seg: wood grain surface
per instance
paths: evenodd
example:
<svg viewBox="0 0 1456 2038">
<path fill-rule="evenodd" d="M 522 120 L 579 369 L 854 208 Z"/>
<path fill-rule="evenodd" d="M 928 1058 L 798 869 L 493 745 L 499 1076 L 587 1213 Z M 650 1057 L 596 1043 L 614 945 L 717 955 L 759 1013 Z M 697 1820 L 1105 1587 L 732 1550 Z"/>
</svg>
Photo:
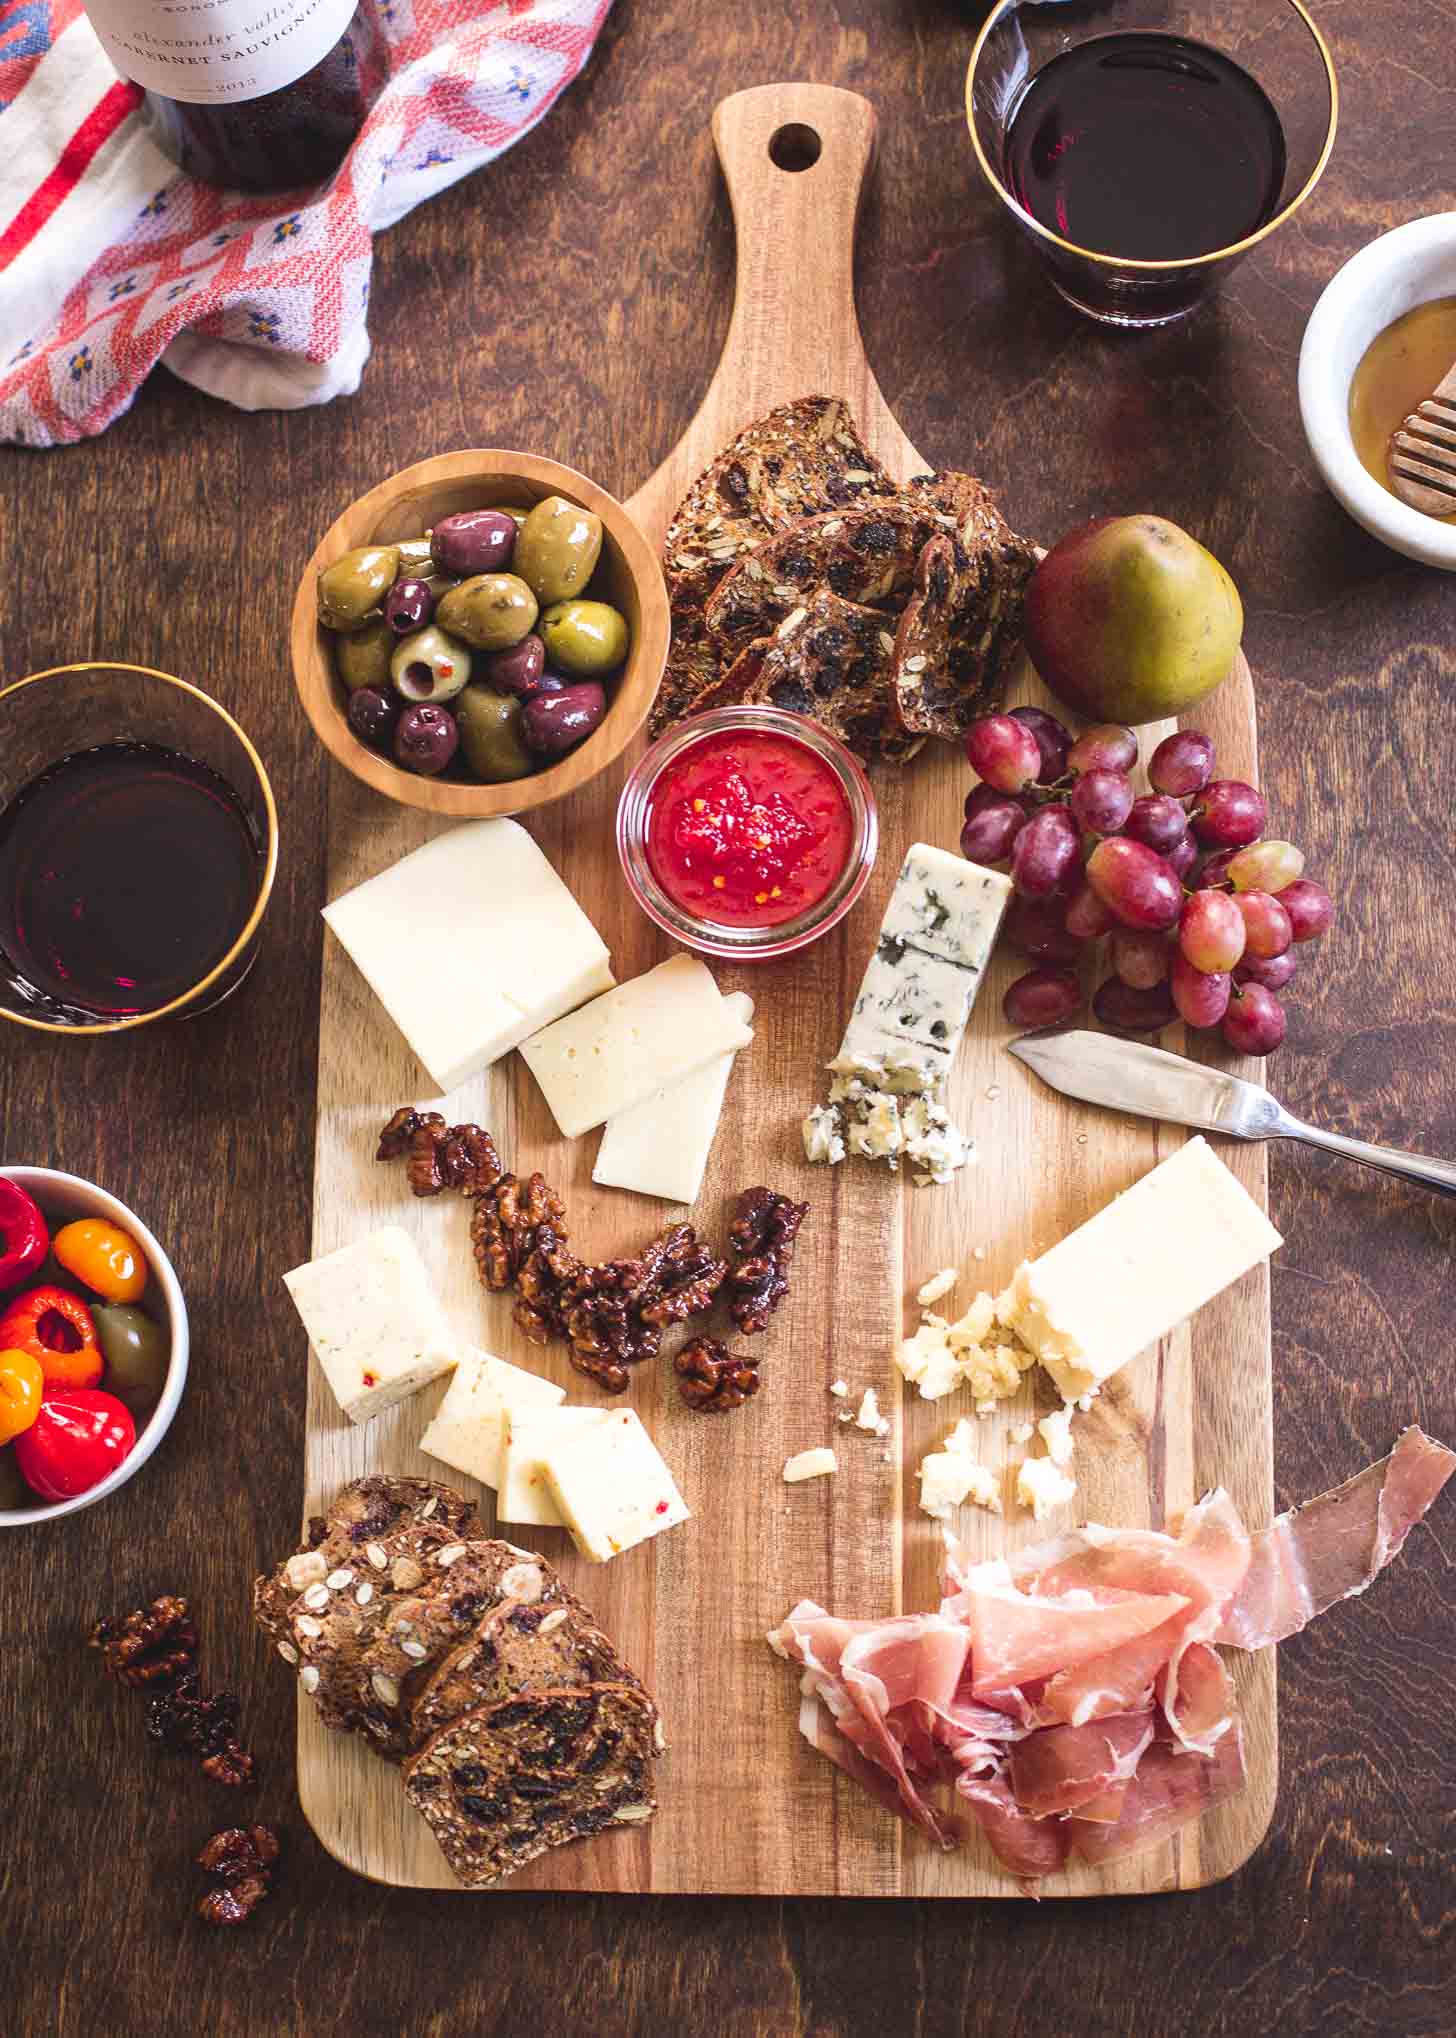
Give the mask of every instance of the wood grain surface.
<svg viewBox="0 0 1456 2038">
<path fill-rule="evenodd" d="M 242 417 L 158 375 L 106 438 L 59 454 L 0 453 L 3 669 L 13 673 L 92 654 L 128 657 L 195 675 L 239 714 L 264 753 L 285 814 L 284 859 L 257 972 L 234 1005 L 176 1031 L 87 1045 L 5 1037 L 0 1065 L 5 1156 L 88 1172 L 138 1207 L 171 1243 L 194 1316 L 194 1372 L 174 1430 L 143 1476 L 101 1509 L 7 1541 L 0 1707 L 7 1762 L 5 2026 L 23 2033 L 573 2034 L 1012 2034 L 1450 2034 L 1453 2017 L 1453 1535 L 1447 1506 L 1364 1601 L 1336 1610 L 1280 1652 L 1281 1790 L 1269 1838 L 1240 1873 L 1201 1894 L 1063 1905 L 505 1895 L 491 1903 L 380 1888 L 337 1868 L 311 1837 L 293 1795 L 293 1697 L 246 1622 L 246 1582 L 295 1531 L 303 1417 L 302 1349 L 277 1273 L 309 1252 L 326 767 L 289 682 L 286 627 L 297 574 L 334 515 L 384 473 L 454 445 L 532 444 L 629 491 L 665 455 L 703 395 L 730 318 L 732 234 L 705 124 L 724 94 L 777 76 L 809 76 L 865 92 L 880 111 L 880 156 L 862 220 L 856 291 L 871 363 L 903 426 L 928 459 L 971 463 L 1000 486 L 1011 521 L 1044 537 L 1102 510 L 1158 509 L 1220 553 L 1243 588 L 1260 703 L 1263 781 L 1278 816 L 1340 896 L 1340 930 L 1290 993 L 1291 1034 L 1272 1071 L 1293 1108 L 1359 1135 L 1456 1154 L 1451 805 L 1456 664 L 1451 582 L 1382 550 L 1327 497 L 1302 445 L 1293 382 L 1302 324 L 1332 270 L 1384 227 L 1453 205 L 1448 17 L 1413 1 L 1319 10 L 1342 79 L 1342 134 L 1316 197 L 1188 326 L 1137 340 L 1098 332 L 1060 305 L 971 173 L 960 102 L 975 13 L 932 0 L 842 0 L 805 9 L 618 0 L 592 67 L 555 114 L 514 152 L 376 244 L 373 357 L 358 398 L 318 411 Z M 1381 1455 L 1406 1420 L 1454 1436 L 1452 1207 L 1311 1155 L 1273 1152 L 1270 1207 L 1288 1242 L 1274 1268 L 1276 1497 L 1283 1506 Z M 137 1707 L 100 1682 L 79 1643 L 86 1621 L 167 1585 L 197 1597 L 214 1678 L 239 1690 L 265 1772 L 249 1808 L 283 1823 L 289 1853 L 274 1902 L 243 1934 L 209 1936 L 190 1918 L 194 1850 L 236 1805 L 148 1747 Z"/>
</svg>

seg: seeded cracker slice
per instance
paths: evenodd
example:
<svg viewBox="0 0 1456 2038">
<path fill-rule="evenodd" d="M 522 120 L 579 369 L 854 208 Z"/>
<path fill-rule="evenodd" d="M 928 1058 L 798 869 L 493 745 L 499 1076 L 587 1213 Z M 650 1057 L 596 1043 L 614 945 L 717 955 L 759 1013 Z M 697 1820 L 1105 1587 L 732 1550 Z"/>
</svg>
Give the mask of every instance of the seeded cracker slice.
<svg viewBox="0 0 1456 2038">
<path fill-rule="evenodd" d="M 883 500 L 802 520 L 767 540 L 723 577 L 703 612 L 706 630 L 726 664 L 759 638 L 770 636 L 793 610 L 822 588 L 859 605 L 893 604 L 890 628 L 911 589 L 918 555 L 939 527 L 930 504 Z"/>
<path fill-rule="evenodd" d="M 482 1619 L 472 1635 L 438 1664 L 410 1707 L 411 1742 L 417 1748 L 442 1727 L 470 1710 L 523 1694 L 600 1683 L 640 1686 L 638 1681 L 587 1612 L 561 1603 L 505 1601 Z"/>
<path fill-rule="evenodd" d="M 513 1872 L 552 1847 L 613 1826 L 646 1823 L 656 1811 L 652 1766 L 663 1745 L 655 1707 L 642 1691 L 621 1685 L 598 1684 L 573 1690 L 546 1691 L 474 1710 L 440 1730 L 404 1768 L 407 1798 L 427 1820 L 454 1874 L 463 1885 L 481 1888 Z"/>
</svg>

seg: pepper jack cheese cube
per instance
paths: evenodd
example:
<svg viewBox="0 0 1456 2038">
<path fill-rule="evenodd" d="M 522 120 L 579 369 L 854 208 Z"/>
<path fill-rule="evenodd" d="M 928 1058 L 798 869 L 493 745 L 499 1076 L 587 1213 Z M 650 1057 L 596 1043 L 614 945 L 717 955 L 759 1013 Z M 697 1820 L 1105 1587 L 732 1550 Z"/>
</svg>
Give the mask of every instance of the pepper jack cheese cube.
<svg viewBox="0 0 1456 2038">
<path fill-rule="evenodd" d="M 668 1468 L 633 1410 L 619 1409 L 605 1413 L 602 1425 L 578 1433 L 560 1432 L 546 1440 L 540 1459 L 559 1511 L 583 1557 L 601 1563 L 691 1517 Z"/>
<path fill-rule="evenodd" d="M 1039 1259 L 1022 1265 L 1000 1307 L 1023 1344 L 1035 1353 L 1068 1402 L 1092 1393 L 1131 1359 L 1161 1338 L 1283 1244 L 1280 1234 L 1202 1137 L 1195 1137 Z"/>
<path fill-rule="evenodd" d="M 641 976 L 615 988 L 526 1041 L 521 1050 L 564 1136 L 571 1139 L 644 1101 L 659 1088 L 752 1041 L 754 1033 L 732 1011 L 703 962 L 681 953 Z"/>
<path fill-rule="evenodd" d="M 699 1194 L 735 1059 L 731 1049 L 671 1084 L 657 1090 L 643 1102 L 607 1119 L 593 1170 L 593 1181 L 692 1206 Z M 732 993 L 722 1002 L 745 1026 L 753 1016 L 753 1001 L 744 993 Z"/>
<path fill-rule="evenodd" d="M 457 1364 L 459 1349 L 411 1237 L 399 1227 L 386 1227 L 331 1254 L 297 1268 L 283 1277 L 335 1399 L 352 1422 L 364 1424 Z"/>
<path fill-rule="evenodd" d="M 563 1517 L 557 1508 L 544 1468 L 544 1452 L 550 1441 L 600 1427 L 610 1418 L 610 1410 L 577 1406 L 525 1408 L 504 1408 L 500 1418 L 500 1448 L 497 1514 L 501 1521 L 546 1526 L 562 1526 Z"/>
<path fill-rule="evenodd" d="M 512 819 L 490 819 L 452 827 L 324 908 L 324 917 L 440 1090 L 446 1093 L 573 1008 L 613 985 L 606 945 L 532 838 Z"/>
<path fill-rule="evenodd" d="M 565 1390 L 552 1381 L 469 1346 L 463 1350 L 444 1397 L 418 1444 L 421 1450 L 470 1475 L 493 1490 L 499 1487 L 502 1416 L 507 1409 L 518 1411 L 555 1407 L 565 1399 Z"/>
</svg>

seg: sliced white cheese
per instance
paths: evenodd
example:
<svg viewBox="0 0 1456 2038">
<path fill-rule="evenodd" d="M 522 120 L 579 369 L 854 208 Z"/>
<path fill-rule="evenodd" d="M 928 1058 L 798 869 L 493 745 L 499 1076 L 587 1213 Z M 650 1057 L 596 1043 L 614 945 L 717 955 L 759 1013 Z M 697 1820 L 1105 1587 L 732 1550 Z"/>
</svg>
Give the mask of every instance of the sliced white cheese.
<svg viewBox="0 0 1456 2038">
<path fill-rule="evenodd" d="M 633 1410 L 603 1411 L 604 1423 L 577 1434 L 560 1433 L 546 1442 L 541 1459 L 557 1508 L 582 1556 L 601 1563 L 691 1517 L 668 1468 Z"/>
<path fill-rule="evenodd" d="M 671 1084 L 659 1088 L 640 1103 L 607 1119 L 593 1170 L 593 1181 L 686 1205 L 696 1202 L 716 1132 L 735 1058 L 731 1049 Z M 753 1016 L 753 1001 L 745 993 L 734 993 L 722 999 L 731 1016 L 746 1027 Z"/>
<path fill-rule="evenodd" d="M 1281 1236 L 1234 1176 L 1200 1137 L 1195 1137 L 1039 1259 L 1019 1268 L 1002 1309 L 1020 1339 L 1040 1360 L 1068 1402 L 1096 1391 L 1108 1378 L 1282 1245 Z"/>
<path fill-rule="evenodd" d="M 611 1410 L 575 1406 L 541 1408 L 504 1408 L 499 1419 L 501 1441 L 496 1511 L 499 1521 L 550 1526 L 563 1525 L 545 1472 L 544 1455 L 551 1443 L 567 1436 L 575 1438 L 608 1422 Z"/>
<path fill-rule="evenodd" d="M 491 819 L 454 826 L 325 907 L 323 916 L 441 1091 L 450 1090 L 568 1011 L 612 987 L 608 948 L 530 835 L 512 819 Z"/>
<path fill-rule="evenodd" d="M 554 1382 L 477 1349 L 466 1347 L 433 1419 L 420 1439 L 419 1449 L 494 1489 L 498 1488 L 503 1411 L 558 1406 L 565 1398 L 565 1390 Z"/>
<path fill-rule="evenodd" d="M 655 1090 L 752 1041 L 754 1033 L 732 1011 L 703 962 L 680 953 L 650 971 L 610 991 L 525 1041 L 521 1050 L 565 1137 L 573 1138 L 644 1101 Z"/>
<path fill-rule="evenodd" d="M 367 1422 L 455 1365 L 460 1352 L 412 1238 L 400 1227 L 386 1227 L 283 1276 L 331 1390 L 346 1416 L 355 1423 Z"/>
<path fill-rule="evenodd" d="M 816 1447 L 801 1452 L 789 1458 L 784 1465 L 782 1477 L 785 1483 L 799 1483 L 812 1479 L 831 1475 L 837 1472 L 837 1460 L 833 1450 L 825 1447 Z"/>
</svg>

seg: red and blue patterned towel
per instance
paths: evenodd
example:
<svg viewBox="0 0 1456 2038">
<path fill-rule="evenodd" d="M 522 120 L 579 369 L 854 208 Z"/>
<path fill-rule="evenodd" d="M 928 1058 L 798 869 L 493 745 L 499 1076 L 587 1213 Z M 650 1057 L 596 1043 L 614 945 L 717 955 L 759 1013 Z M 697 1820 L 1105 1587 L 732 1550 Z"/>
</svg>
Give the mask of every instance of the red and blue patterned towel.
<svg viewBox="0 0 1456 2038">
<path fill-rule="evenodd" d="M 13 0 L 0 8 L 0 439 L 38 447 L 100 433 L 130 405 L 144 377 L 161 358 L 180 378 L 246 409 L 288 408 L 355 391 L 370 349 L 366 321 L 373 232 L 389 226 L 420 202 L 501 154 L 535 125 L 584 66 L 611 2 L 603 0 L 371 0 L 374 34 L 364 59 L 382 81 L 363 131 L 338 175 L 301 204 L 218 191 L 183 177 L 153 143 L 139 115 L 140 93 L 116 77 L 77 0 Z"/>
</svg>

